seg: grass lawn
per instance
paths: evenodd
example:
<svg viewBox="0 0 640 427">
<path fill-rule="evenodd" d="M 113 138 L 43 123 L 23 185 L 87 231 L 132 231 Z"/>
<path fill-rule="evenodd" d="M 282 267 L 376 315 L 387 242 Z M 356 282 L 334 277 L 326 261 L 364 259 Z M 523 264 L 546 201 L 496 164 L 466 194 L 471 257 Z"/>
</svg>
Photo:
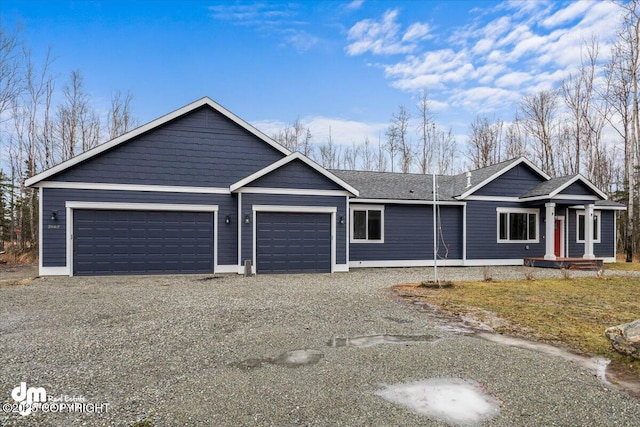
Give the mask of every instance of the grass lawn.
<svg viewBox="0 0 640 427">
<path fill-rule="evenodd" d="M 490 282 L 461 282 L 448 289 L 432 289 L 421 287 L 416 284 L 402 284 L 394 287 L 395 292 L 404 297 L 422 299 L 454 314 L 463 314 L 491 324 L 497 332 L 528 337 L 537 340 L 561 345 L 580 352 L 605 356 L 618 368 L 630 368 L 640 377 L 640 361 L 619 354 L 612 349 L 603 332 L 607 327 L 629 322 L 640 318 L 640 277 L 606 277 L 600 278 L 521 280 Z M 496 316 L 505 322 L 495 322 Z"/>
<path fill-rule="evenodd" d="M 615 262 L 617 263 L 613 263 L 605 264 L 605 269 L 615 270 L 620 271 L 640 271 L 640 262 L 629 263 L 623 262 Z"/>
</svg>

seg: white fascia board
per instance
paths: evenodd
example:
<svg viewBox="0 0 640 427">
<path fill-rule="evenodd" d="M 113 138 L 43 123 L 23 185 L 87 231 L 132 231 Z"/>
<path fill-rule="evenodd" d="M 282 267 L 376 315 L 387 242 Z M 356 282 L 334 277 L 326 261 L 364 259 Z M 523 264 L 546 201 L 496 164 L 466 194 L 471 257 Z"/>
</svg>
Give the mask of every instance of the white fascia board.
<svg viewBox="0 0 640 427">
<path fill-rule="evenodd" d="M 520 164 L 524 163 L 546 180 L 551 179 L 550 176 L 540 169 L 534 164 L 524 157 L 521 157 L 509 165 L 503 168 L 488 178 L 476 185 L 471 188 L 459 196 L 457 197 L 460 199 L 464 199 L 489 183 Z"/>
<path fill-rule="evenodd" d="M 183 211 L 218 212 L 218 205 L 175 204 L 145 203 L 130 203 L 108 202 L 95 202 L 73 201 L 68 201 L 64 203 L 66 208 L 75 209 L 119 210 L 143 210 L 166 211 Z"/>
<path fill-rule="evenodd" d="M 593 184 L 588 180 L 580 174 L 578 174 L 561 186 L 549 194 L 551 197 L 555 197 L 562 191 L 574 183 L 580 181 L 587 186 L 599 196 L 604 200 L 608 200 L 608 196 L 605 194 Z"/>
<path fill-rule="evenodd" d="M 520 202 L 523 200 L 517 197 L 495 196 L 473 196 L 473 195 L 465 198 L 466 201 L 479 201 L 502 202 Z"/>
<path fill-rule="evenodd" d="M 61 172 L 77 164 L 93 157 L 120 144 L 151 130 L 181 116 L 205 105 L 209 106 L 268 144 L 284 154 L 289 155 L 290 151 L 248 123 L 226 109 L 208 97 L 204 97 L 137 128 L 70 159 L 65 161 L 30 178 L 25 181 L 25 186 L 31 186 L 51 176 Z"/>
<path fill-rule="evenodd" d="M 340 186 L 353 195 L 357 197 L 360 192 L 339 178 L 305 156 L 301 153 L 295 152 L 240 180 L 235 183 L 231 184 L 229 188 L 231 192 L 235 192 L 239 189 L 281 167 L 295 160 L 300 160 L 305 164 Z"/>
<path fill-rule="evenodd" d="M 234 191 L 237 193 L 269 194 L 292 195 L 302 195 L 325 196 L 349 196 L 352 194 L 345 190 L 317 190 L 309 189 L 287 188 L 278 188 L 256 187 L 244 187 Z"/>
<path fill-rule="evenodd" d="M 623 211 L 627 210 L 627 207 L 623 206 L 599 206 L 594 204 L 594 211 L 608 210 L 617 211 Z M 583 205 L 575 205 L 567 207 L 570 209 L 580 210 L 584 210 L 585 206 Z"/>
<path fill-rule="evenodd" d="M 223 187 L 200 187 L 178 186 L 152 185 L 123 184 L 103 183 L 76 182 L 56 181 L 42 181 L 34 185 L 34 187 L 45 188 L 73 189 L 94 190 L 125 191 L 165 192 L 190 193 L 215 194 L 230 194 L 229 188 Z"/>
<path fill-rule="evenodd" d="M 252 210 L 256 212 L 276 212 L 299 213 L 336 213 L 338 208 L 334 207 L 314 206 L 299 206 L 277 205 L 253 205 Z"/>
<path fill-rule="evenodd" d="M 544 200 L 574 200 L 579 199 L 584 200 L 595 201 L 602 200 L 600 197 L 591 195 L 561 195 L 561 194 L 553 196 L 551 194 L 547 195 L 537 196 L 519 199 L 520 202 L 524 202 Z"/>
<path fill-rule="evenodd" d="M 353 198 L 355 199 L 350 199 L 349 203 L 356 203 L 377 204 L 381 205 L 388 204 L 402 204 L 425 205 L 433 205 L 433 201 L 429 200 L 414 200 L 392 199 L 384 199 L 362 198 Z M 438 200 L 435 205 L 443 205 L 462 206 L 466 205 L 466 201 L 446 201 Z"/>
</svg>

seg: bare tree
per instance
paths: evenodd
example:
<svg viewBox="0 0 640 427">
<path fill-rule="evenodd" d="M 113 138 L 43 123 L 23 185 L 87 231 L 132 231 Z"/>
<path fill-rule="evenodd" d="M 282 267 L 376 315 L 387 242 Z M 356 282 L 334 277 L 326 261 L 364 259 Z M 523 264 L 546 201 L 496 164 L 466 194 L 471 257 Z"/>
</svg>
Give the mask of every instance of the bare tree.
<svg viewBox="0 0 640 427">
<path fill-rule="evenodd" d="M 426 174 L 432 162 L 433 150 L 433 136 L 430 129 L 434 123 L 430 113 L 430 102 L 428 98 L 428 91 L 424 89 L 419 100 L 418 106 L 418 110 L 420 121 L 419 127 L 420 145 L 420 151 L 419 166 L 422 174 Z"/>
<path fill-rule="evenodd" d="M 130 91 L 124 97 L 120 91 L 117 91 L 111 98 L 111 106 L 108 113 L 107 124 L 108 137 L 111 139 L 115 138 L 133 129 L 137 126 L 137 119 L 134 118 L 131 111 L 131 105 L 133 97 Z"/>
<path fill-rule="evenodd" d="M 527 150 L 526 137 L 522 129 L 522 122 L 516 111 L 513 122 L 507 125 L 506 128 L 504 140 L 504 158 L 509 159 L 523 157 L 527 157 Z"/>
<path fill-rule="evenodd" d="M 366 171 L 373 171 L 375 168 L 375 155 L 372 150 L 370 141 L 368 137 L 365 137 L 364 141 L 360 148 L 362 159 L 362 169 Z"/>
<path fill-rule="evenodd" d="M 387 159 L 386 155 L 385 148 L 382 143 L 381 137 L 379 135 L 378 140 L 378 144 L 376 156 L 376 171 L 383 172 L 387 171 Z"/>
<path fill-rule="evenodd" d="M 481 168 L 499 162 L 501 158 L 500 142 L 502 137 L 503 122 L 500 120 L 492 120 L 488 117 L 484 116 L 477 116 L 470 126 L 470 135 L 468 140 L 467 153 L 467 157 L 471 160 L 473 168 Z"/>
<path fill-rule="evenodd" d="M 64 100 L 63 104 L 59 105 L 57 114 L 58 124 L 58 136 L 61 142 L 61 155 L 63 161 L 75 156 L 79 151 L 83 152 L 94 147 L 99 143 L 100 137 L 100 119 L 90 106 L 87 94 L 84 91 L 83 78 L 79 71 L 76 70 L 71 72 L 68 83 L 63 90 Z"/>
<path fill-rule="evenodd" d="M 392 121 L 389 129 L 390 135 L 390 140 L 395 140 L 395 144 L 401 156 L 401 169 L 403 173 L 408 173 L 410 170 L 414 155 L 412 145 L 408 135 L 408 131 L 410 115 L 404 106 L 400 106 L 397 113 L 392 115 Z M 393 142 L 390 145 L 390 151 L 392 148 Z"/>
<path fill-rule="evenodd" d="M 359 146 L 354 143 L 352 143 L 351 147 L 346 147 L 343 154 L 342 158 L 343 162 L 343 168 L 349 170 L 356 170 L 358 167 L 358 160 L 361 155 L 361 150 L 360 146 Z"/>
<path fill-rule="evenodd" d="M 19 38 L 19 30 L 15 30 L 11 33 L 4 27 L 0 26 L 0 122 L 3 122 L 3 113 L 11 108 L 12 104 L 20 95 L 24 87 L 22 68 L 21 49 Z"/>
<path fill-rule="evenodd" d="M 339 146 L 333 143 L 331 132 L 331 128 L 330 127 L 327 142 L 319 147 L 319 151 L 320 155 L 319 162 L 323 167 L 333 169 L 338 169 L 340 166 L 341 155 Z"/>
<path fill-rule="evenodd" d="M 394 172 L 395 156 L 399 148 L 398 135 L 398 130 L 393 123 L 387 129 L 385 133 L 386 139 L 385 149 L 389 153 L 390 159 L 391 168 L 391 172 Z"/>
<path fill-rule="evenodd" d="M 452 128 L 447 131 L 437 129 L 435 126 L 433 127 L 437 165 L 437 170 L 433 173 L 444 174 L 451 174 L 455 172 L 456 143 Z"/>
<path fill-rule="evenodd" d="M 534 95 L 526 96 L 521 100 L 520 109 L 524 117 L 524 128 L 535 143 L 533 148 L 544 169 L 550 174 L 555 175 L 554 142 L 554 133 L 556 125 L 557 99 L 557 91 L 547 90 L 549 91 L 542 91 Z"/>
<path fill-rule="evenodd" d="M 637 219 L 637 202 L 636 176 L 638 172 L 638 163 L 637 159 L 640 130 L 640 121 L 638 80 L 640 71 L 640 1 L 634 0 L 623 3 L 619 3 L 625 13 L 622 27 L 618 34 L 618 38 L 612 49 L 612 56 L 607 71 L 608 90 L 607 97 L 614 113 L 609 121 L 624 140 L 624 198 L 626 202 L 627 209 L 624 220 L 624 240 L 623 244 L 627 262 L 633 262 L 635 247 L 638 242 L 634 242 Z"/>
</svg>

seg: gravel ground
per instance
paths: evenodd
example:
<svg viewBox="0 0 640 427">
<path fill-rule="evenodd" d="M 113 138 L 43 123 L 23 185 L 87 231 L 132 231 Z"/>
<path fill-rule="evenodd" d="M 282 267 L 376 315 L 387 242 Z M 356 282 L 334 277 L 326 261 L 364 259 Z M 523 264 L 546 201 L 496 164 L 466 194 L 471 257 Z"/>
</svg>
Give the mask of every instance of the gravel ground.
<svg viewBox="0 0 640 427">
<path fill-rule="evenodd" d="M 44 387 L 50 397 L 80 396 L 93 405 L 109 404 L 105 413 L 36 413 L 26 416 L 0 413 L 0 425 L 99 425 L 130 426 L 144 419 L 158 426 L 185 425 L 221 426 L 250 425 L 340 425 L 429 426 L 443 425 L 387 401 L 375 394 L 387 385 L 439 378 L 458 378 L 478 383 L 500 406 L 500 414 L 485 424 L 495 426 L 638 426 L 639 401 L 598 381 L 592 373 L 563 359 L 499 344 L 446 329 L 439 319 L 394 297 L 389 287 L 394 284 L 430 279 L 430 269 L 364 269 L 345 274 L 242 277 L 231 275 L 214 278 L 205 276 L 83 277 L 53 277 L 37 279 L 26 285 L 0 288 L 0 403 L 12 404 L 11 389 L 26 381 L 28 387 Z M 408 344 L 383 344 L 367 347 L 332 347 L 327 344 L 334 338 L 381 334 L 429 334 L 439 339 Z M 309 365 L 291 367 L 281 354 L 297 349 L 315 349 Z M 442 272 L 450 280 L 482 279 L 481 268 L 449 268 Z M 491 268 L 493 279 L 523 276 L 520 268 Z M 553 270 L 536 270 L 536 277 L 560 274 Z"/>
</svg>

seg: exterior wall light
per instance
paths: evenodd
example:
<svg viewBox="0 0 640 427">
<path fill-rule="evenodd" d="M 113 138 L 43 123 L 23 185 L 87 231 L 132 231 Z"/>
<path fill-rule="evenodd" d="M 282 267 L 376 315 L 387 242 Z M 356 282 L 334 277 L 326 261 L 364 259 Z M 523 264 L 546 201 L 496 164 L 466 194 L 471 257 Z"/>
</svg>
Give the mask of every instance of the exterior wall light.
<svg viewBox="0 0 640 427">
<path fill-rule="evenodd" d="M 340 216 L 339 221 L 339 222 L 342 226 L 345 222 L 344 219 L 344 216 Z"/>
<path fill-rule="evenodd" d="M 51 214 L 50 219 L 53 221 L 57 221 L 57 212 L 55 211 L 51 211 Z"/>
<path fill-rule="evenodd" d="M 228 214 L 225 218 L 225 224 L 229 224 L 231 223 L 231 219 L 229 215 Z"/>
<path fill-rule="evenodd" d="M 250 222 L 250 217 L 247 213 L 247 215 L 245 215 L 244 222 L 245 224 L 249 224 Z"/>
</svg>

